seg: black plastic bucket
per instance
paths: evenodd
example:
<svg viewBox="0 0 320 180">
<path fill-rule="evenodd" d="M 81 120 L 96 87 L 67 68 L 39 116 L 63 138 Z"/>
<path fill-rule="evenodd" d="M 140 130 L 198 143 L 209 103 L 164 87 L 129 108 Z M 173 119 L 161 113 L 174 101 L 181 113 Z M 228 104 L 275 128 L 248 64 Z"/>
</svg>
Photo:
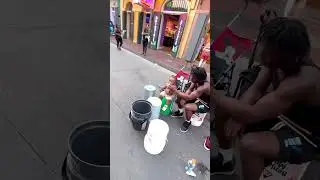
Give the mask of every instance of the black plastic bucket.
<svg viewBox="0 0 320 180">
<path fill-rule="evenodd" d="M 138 100 L 133 103 L 132 106 L 131 113 L 130 111 L 129 117 L 132 123 L 134 129 L 141 131 L 145 130 L 147 128 L 148 122 L 152 114 L 152 104 L 149 102 L 145 100 Z"/>
<path fill-rule="evenodd" d="M 68 153 L 64 161 L 62 169 L 62 174 L 63 180 L 105 180 L 110 178 L 110 125 L 109 121 L 90 121 L 85 123 L 78 125 L 71 133 L 68 139 Z"/>
</svg>

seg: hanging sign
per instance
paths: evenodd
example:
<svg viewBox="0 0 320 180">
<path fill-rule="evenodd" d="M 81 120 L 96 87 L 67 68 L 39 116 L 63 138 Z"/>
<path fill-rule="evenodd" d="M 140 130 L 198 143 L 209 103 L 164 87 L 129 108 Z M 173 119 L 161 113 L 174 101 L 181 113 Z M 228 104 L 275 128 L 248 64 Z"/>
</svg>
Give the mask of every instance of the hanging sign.
<svg viewBox="0 0 320 180">
<path fill-rule="evenodd" d="M 117 8 L 118 6 L 118 2 L 115 0 L 111 0 L 110 5 L 111 8 Z"/>
<path fill-rule="evenodd" d="M 171 11 L 184 12 L 188 12 L 188 5 L 186 0 L 170 0 L 165 4 L 164 9 L 166 11 Z"/>
<path fill-rule="evenodd" d="M 151 48 L 156 49 L 157 49 L 158 38 L 159 34 L 159 29 L 160 19 L 160 15 L 159 13 L 155 13 L 154 15 L 152 27 L 151 39 L 150 46 L 151 44 Z"/>
<path fill-rule="evenodd" d="M 179 47 L 183 32 L 184 28 L 185 21 L 181 19 L 179 23 L 179 26 L 175 36 L 175 38 L 172 50 L 172 55 L 175 57 L 177 55 L 178 47 Z"/>
<path fill-rule="evenodd" d="M 154 0 L 140 0 L 141 4 L 147 7 L 148 8 L 153 9 L 154 7 Z"/>
</svg>

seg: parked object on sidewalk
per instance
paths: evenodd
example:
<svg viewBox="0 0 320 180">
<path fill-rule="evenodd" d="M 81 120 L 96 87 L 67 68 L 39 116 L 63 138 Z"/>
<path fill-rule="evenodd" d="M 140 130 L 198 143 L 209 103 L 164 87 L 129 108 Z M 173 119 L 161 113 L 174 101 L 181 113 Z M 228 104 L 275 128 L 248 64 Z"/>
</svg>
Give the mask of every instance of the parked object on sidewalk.
<svg viewBox="0 0 320 180">
<path fill-rule="evenodd" d="M 147 133 L 145 136 L 144 141 L 144 147 L 147 152 L 153 155 L 156 155 L 161 153 L 165 147 L 167 142 L 167 137 L 169 132 L 169 128 L 168 124 L 164 121 L 159 119 L 157 119 L 150 121 L 150 122 Z"/>
<path fill-rule="evenodd" d="M 146 100 L 151 97 L 154 97 L 156 92 L 156 87 L 152 85 L 145 85 L 144 88 L 144 99 Z"/>
<path fill-rule="evenodd" d="M 207 136 L 205 140 L 203 145 L 204 145 L 205 150 L 210 151 L 211 147 L 211 140 L 210 136 Z"/>
<path fill-rule="evenodd" d="M 183 72 L 183 68 L 176 73 L 177 85 L 177 89 L 183 92 L 187 91 L 186 90 L 189 86 L 190 85 L 189 80 L 190 74 L 184 71 Z"/>
<path fill-rule="evenodd" d="M 129 113 L 129 118 L 131 121 L 134 129 L 140 131 L 142 131 L 146 129 L 148 124 L 148 122 L 152 114 L 152 107 L 151 103 L 145 100 L 137 100 L 132 104 L 132 108 L 130 114 Z"/>
<path fill-rule="evenodd" d="M 201 126 L 207 114 L 208 113 L 194 113 L 192 116 L 190 122 L 191 120 L 191 125 L 196 126 L 194 127 L 198 127 Z"/>
<path fill-rule="evenodd" d="M 148 97 L 148 102 L 150 102 L 152 106 L 152 114 L 150 120 L 157 119 L 158 119 L 160 115 L 161 105 L 162 107 L 162 102 L 160 98 L 156 97 L 150 97 L 149 99 Z"/>
<path fill-rule="evenodd" d="M 62 176 L 63 180 L 89 180 L 93 179 L 98 180 L 102 180 L 109 179 L 110 175 L 110 125 L 109 121 L 89 121 L 79 125 L 71 131 L 68 140 L 68 153 L 64 161 L 62 168 Z"/>
<path fill-rule="evenodd" d="M 267 166 L 264 170 L 259 180 L 277 180 L 281 179 L 290 180 L 301 180 L 304 174 L 310 163 L 310 162 L 305 163 L 301 164 L 290 164 L 287 162 L 283 162 L 274 161 L 271 165 Z"/>
<path fill-rule="evenodd" d="M 196 166 L 196 160 L 194 159 L 190 159 L 192 160 L 188 160 L 186 167 L 185 165 L 186 174 L 193 177 L 196 177 L 196 175 L 194 171 L 193 171 Z"/>
</svg>

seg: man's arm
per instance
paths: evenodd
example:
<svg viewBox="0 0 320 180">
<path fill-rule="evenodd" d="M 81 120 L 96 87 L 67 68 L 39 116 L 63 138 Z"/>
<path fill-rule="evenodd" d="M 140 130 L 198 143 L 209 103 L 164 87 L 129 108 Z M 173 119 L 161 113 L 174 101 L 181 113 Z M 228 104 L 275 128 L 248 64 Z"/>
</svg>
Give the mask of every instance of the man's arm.
<svg viewBox="0 0 320 180">
<path fill-rule="evenodd" d="M 199 87 L 194 91 L 189 94 L 178 91 L 176 92 L 178 97 L 187 101 L 194 100 L 200 97 L 206 90 L 210 89 L 210 86 L 207 84 L 204 85 Z"/>
<path fill-rule="evenodd" d="M 190 86 L 185 93 L 186 94 L 191 94 L 191 93 L 193 90 L 195 86 L 194 82 L 193 84 L 192 82 Z"/>
<path fill-rule="evenodd" d="M 261 69 L 257 77 L 252 86 L 250 86 L 246 92 L 240 97 L 240 101 L 246 103 L 251 104 L 251 105 L 256 103 L 258 100 L 266 91 L 271 82 L 271 80 L 272 78 L 270 69 L 265 67 L 261 67 Z"/>
<path fill-rule="evenodd" d="M 214 94 L 214 97 L 212 98 L 217 105 L 218 106 L 227 112 L 232 116 L 234 120 L 245 124 L 258 122 L 263 120 L 268 119 L 274 118 L 288 110 L 294 102 L 300 101 L 302 97 L 308 96 L 308 93 L 313 90 L 314 86 L 313 80 L 299 77 L 291 77 L 293 78 L 288 78 L 281 83 L 277 90 L 268 94 L 264 96 L 253 105 L 247 104 L 240 101 L 217 94 Z"/>
</svg>

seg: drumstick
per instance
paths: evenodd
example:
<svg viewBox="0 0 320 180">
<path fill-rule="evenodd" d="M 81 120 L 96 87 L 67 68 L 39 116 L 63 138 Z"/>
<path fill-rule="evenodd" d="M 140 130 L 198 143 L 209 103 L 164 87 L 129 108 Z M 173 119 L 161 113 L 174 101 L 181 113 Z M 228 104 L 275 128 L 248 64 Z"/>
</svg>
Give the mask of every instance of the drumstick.
<svg viewBox="0 0 320 180">
<path fill-rule="evenodd" d="M 199 98 L 196 99 L 202 103 L 202 104 L 208 108 L 209 108 L 209 107 L 206 102 L 205 102 Z"/>
<path fill-rule="evenodd" d="M 283 115 L 280 115 L 279 117 L 280 121 L 282 119 L 286 121 L 294 126 L 301 131 L 302 131 L 308 135 L 312 135 L 313 134 L 309 131 L 303 128 L 297 124 L 290 120 L 290 119 Z"/>
<path fill-rule="evenodd" d="M 295 127 L 286 120 L 289 120 L 291 122 L 290 120 L 282 115 L 281 115 L 277 117 L 291 129 L 301 136 L 302 137 L 310 144 L 316 148 L 317 148 L 319 147 L 315 144 L 307 137 L 303 134 Z M 306 133 L 310 133 L 311 134 L 307 134 L 310 135 L 312 134 L 308 131 L 300 127 L 299 128 L 303 129 Z"/>
</svg>

